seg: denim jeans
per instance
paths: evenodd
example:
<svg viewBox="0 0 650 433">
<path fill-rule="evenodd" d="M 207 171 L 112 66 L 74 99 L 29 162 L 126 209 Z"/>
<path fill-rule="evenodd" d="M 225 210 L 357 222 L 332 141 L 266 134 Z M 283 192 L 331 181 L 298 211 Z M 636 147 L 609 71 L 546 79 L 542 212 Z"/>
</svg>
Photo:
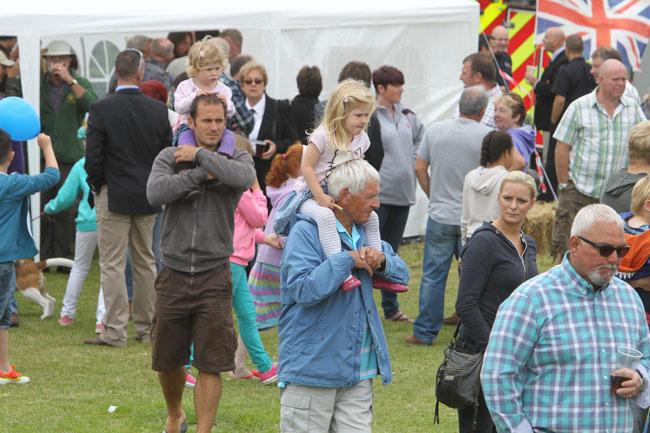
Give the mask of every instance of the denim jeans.
<svg viewBox="0 0 650 433">
<path fill-rule="evenodd" d="M 376 211 L 379 219 L 380 231 L 382 240 L 388 242 L 397 254 L 404 230 L 407 222 L 410 206 L 398 206 L 382 204 Z M 396 314 L 399 310 L 399 305 L 396 293 L 389 292 L 381 290 L 382 306 L 385 318 L 389 318 Z"/>
<path fill-rule="evenodd" d="M 13 297 L 16 284 L 14 262 L 4 262 L 0 263 L 0 330 L 6 330 L 10 328 L 10 320 L 12 312 L 10 305 Z"/>
<path fill-rule="evenodd" d="M 423 273 L 420 286 L 419 301 L 419 314 L 414 324 L 413 335 L 419 340 L 429 344 L 433 342 L 442 326 L 444 311 L 445 288 L 452 257 L 460 255 L 461 239 L 460 225 L 450 225 L 439 223 L 428 217 L 425 239 L 425 246 L 423 262 Z"/>
</svg>

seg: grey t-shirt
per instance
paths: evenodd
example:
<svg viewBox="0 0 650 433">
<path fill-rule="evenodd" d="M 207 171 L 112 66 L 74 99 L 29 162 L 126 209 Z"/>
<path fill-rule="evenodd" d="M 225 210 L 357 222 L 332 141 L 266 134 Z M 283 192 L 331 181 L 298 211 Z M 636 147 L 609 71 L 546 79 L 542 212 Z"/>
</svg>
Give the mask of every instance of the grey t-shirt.
<svg viewBox="0 0 650 433">
<path fill-rule="evenodd" d="M 438 222 L 443 224 L 460 226 L 462 213 L 462 195 L 464 179 L 467 173 L 479 165 L 482 141 L 484 137 L 492 129 L 476 121 L 461 117 L 434 123 L 428 128 L 418 152 L 418 157 L 429 163 L 430 183 L 430 200 L 428 208 L 429 217 Z"/>
</svg>

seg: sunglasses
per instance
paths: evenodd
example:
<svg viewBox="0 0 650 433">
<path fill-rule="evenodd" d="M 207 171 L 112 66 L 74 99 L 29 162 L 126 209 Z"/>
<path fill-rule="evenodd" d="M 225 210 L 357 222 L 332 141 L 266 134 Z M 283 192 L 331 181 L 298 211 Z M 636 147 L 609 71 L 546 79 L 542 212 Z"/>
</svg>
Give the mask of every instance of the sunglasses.
<svg viewBox="0 0 650 433">
<path fill-rule="evenodd" d="M 615 251 L 619 258 L 625 256 L 630 249 L 630 245 L 624 245 L 617 247 L 604 243 L 595 243 L 587 239 L 580 236 L 576 236 L 581 240 L 585 242 L 594 248 L 598 250 L 600 256 L 604 257 L 608 257 Z"/>
<path fill-rule="evenodd" d="M 139 50 L 135 48 L 127 48 L 123 51 L 135 52 L 138 53 L 141 66 L 144 62 L 144 57 L 143 53 Z"/>
<path fill-rule="evenodd" d="M 258 85 L 263 83 L 264 81 L 261 79 L 246 79 L 242 81 L 244 82 L 243 83 L 247 85 L 255 84 Z"/>
</svg>

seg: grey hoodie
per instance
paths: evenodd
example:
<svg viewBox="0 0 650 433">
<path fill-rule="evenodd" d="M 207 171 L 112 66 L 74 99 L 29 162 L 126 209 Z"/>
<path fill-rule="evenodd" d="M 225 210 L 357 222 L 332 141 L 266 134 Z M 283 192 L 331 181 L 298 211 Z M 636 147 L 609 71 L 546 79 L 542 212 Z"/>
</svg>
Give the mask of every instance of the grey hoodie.
<svg viewBox="0 0 650 433">
<path fill-rule="evenodd" d="M 147 184 L 147 198 L 152 206 L 165 205 L 161 241 L 164 265 L 180 272 L 197 273 L 212 269 L 227 262 L 233 251 L 234 212 L 241 194 L 252 185 L 256 177 L 252 157 L 246 152 L 235 148 L 232 160 L 220 154 L 201 148 L 196 154 L 196 168 L 177 172 L 174 156 L 176 148 L 168 147 L 160 152 L 154 162 Z M 201 192 L 201 196 L 193 201 L 182 200 L 188 193 L 196 190 Z M 208 173 L 212 174 L 216 179 L 207 182 Z"/>
<path fill-rule="evenodd" d="M 631 196 L 632 190 L 637 181 L 648 175 L 645 173 L 632 174 L 627 172 L 627 167 L 613 173 L 606 179 L 600 199 L 601 203 L 605 204 L 611 207 L 618 213 L 626 212 L 630 210 Z"/>
<path fill-rule="evenodd" d="M 461 221 L 461 238 L 463 242 L 485 221 L 491 221 L 499 217 L 498 194 L 502 179 L 509 172 L 504 166 L 498 165 L 491 168 L 481 166 L 471 171 L 465 176 L 463 188 L 463 211 Z"/>
</svg>

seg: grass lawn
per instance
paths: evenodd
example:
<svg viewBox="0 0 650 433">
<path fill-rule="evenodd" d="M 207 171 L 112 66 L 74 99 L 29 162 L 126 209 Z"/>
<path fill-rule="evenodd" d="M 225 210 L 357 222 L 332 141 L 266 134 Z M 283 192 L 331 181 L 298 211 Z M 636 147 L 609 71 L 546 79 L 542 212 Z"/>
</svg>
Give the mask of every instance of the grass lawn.
<svg viewBox="0 0 650 433">
<path fill-rule="evenodd" d="M 48 290 L 57 300 L 56 318 L 39 321 L 40 308 L 18 295 L 22 324 L 10 332 L 10 355 L 19 370 L 31 377 L 32 383 L 22 386 L 4 386 L 0 388 L 0 433 L 119 433 L 160 432 L 164 428 L 165 406 L 155 373 L 150 368 L 149 345 L 135 342 L 130 328 L 128 347 L 120 349 L 82 345 L 83 338 L 93 337 L 98 281 L 98 267 L 95 263 L 81 296 L 76 324 L 67 328 L 60 328 L 56 323 L 68 277 L 54 273 L 46 273 Z M 374 431 L 382 433 L 457 432 L 456 412 L 441 405 L 441 425 L 433 425 L 435 373 L 454 328 L 445 327 L 432 347 L 413 347 L 406 344 L 403 339 L 411 330 L 411 324 L 384 322 L 391 357 L 394 379 L 392 384 L 385 387 L 375 380 Z M 224 389 L 214 432 L 279 432 L 279 392 L 276 386 L 266 387 L 250 381 L 237 381 L 224 378 Z M 422 242 L 402 246 L 400 252 L 410 266 L 411 274 L 410 292 L 399 296 L 401 309 L 413 319 L 418 315 L 418 290 L 421 273 Z M 455 262 L 449 275 L 445 312 L 452 313 L 456 295 L 457 275 Z M 277 355 L 277 329 L 261 335 L 268 351 L 274 359 Z M 196 432 L 196 427 L 191 392 L 186 392 L 184 400 L 191 432 Z M 540 270 L 550 267 L 550 257 L 539 257 Z M 108 412 L 109 406 L 117 406 L 113 414 Z M 380 298 L 377 291 L 375 298 L 379 306 Z"/>
</svg>

